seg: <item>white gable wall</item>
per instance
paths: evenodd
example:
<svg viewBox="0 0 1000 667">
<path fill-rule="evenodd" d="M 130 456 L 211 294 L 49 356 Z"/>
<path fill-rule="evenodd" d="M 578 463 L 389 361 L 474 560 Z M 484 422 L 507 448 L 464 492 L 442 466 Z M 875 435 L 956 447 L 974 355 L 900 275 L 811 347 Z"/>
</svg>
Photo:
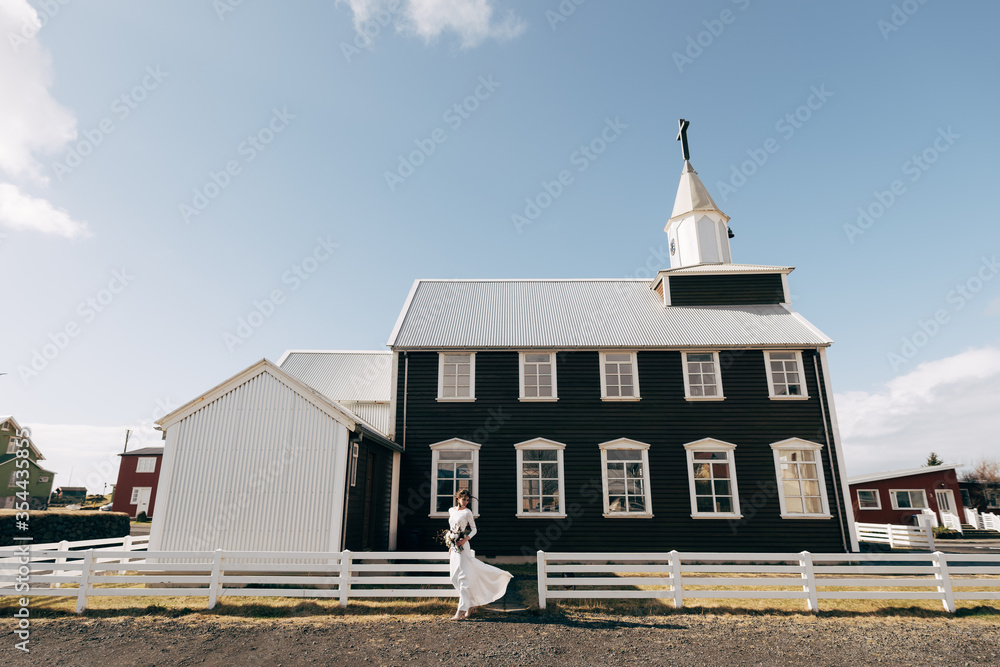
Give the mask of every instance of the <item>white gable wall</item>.
<svg viewBox="0 0 1000 667">
<path fill-rule="evenodd" d="M 151 533 L 151 550 L 225 550 L 339 551 L 347 465 L 348 429 L 314 403 L 267 371 L 251 378 L 167 428 L 157 511 Z"/>
</svg>

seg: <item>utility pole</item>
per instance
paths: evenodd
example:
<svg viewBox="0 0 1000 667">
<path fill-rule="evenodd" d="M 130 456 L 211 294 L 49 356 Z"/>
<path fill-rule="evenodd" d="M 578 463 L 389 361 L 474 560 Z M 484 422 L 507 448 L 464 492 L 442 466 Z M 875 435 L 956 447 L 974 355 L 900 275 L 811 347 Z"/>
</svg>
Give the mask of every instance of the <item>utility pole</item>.
<svg viewBox="0 0 1000 667">
<path fill-rule="evenodd" d="M 127 453 L 127 447 L 129 438 L 131 431 L 132 430 L 128 429 L 126 431 L 125 445 L 124 446 L 123 453 Z"/>
</svg>

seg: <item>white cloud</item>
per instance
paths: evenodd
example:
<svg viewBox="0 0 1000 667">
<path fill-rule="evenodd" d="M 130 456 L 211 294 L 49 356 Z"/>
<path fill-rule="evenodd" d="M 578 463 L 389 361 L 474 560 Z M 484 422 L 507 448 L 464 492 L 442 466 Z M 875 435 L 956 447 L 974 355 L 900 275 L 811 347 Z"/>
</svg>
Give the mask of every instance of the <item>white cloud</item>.
<svg viewBox="0 0 1000 667">
<path fill-rule="evenodd" d="M 48 154 L 57 152 L 76 137 L 76 119 L 73 113 L 55 101 L 49 91 L 53 78 L 50 54 L 35 37 L 24 39 L 23 34 L 34 35 L 39 16 L 26 0 L 3 0 L 0 4 L 0 34 L 4 43 L 0 45 L 0 89 L 3 93 L 0 106 L 0 169 L 17 178 L 27 178 L 40 183 L 48 183 L 41 164 L 35 157 L 36 153 Z"/>
<path fill-rule="evenodd" d="M 966 351 L 951 357 L 921 364 L 909 373 L 895 378 L 875 392 L 847 392 L 835 396 L 840 428 L 848 471 L 851 475 L 918 467 L 922 465 L 932 450 L 948 463 L 969 463 L 983 457 L 1000 458 L 1000 348 L 985 347 Z"/>
<path fill-rule="evenodd" d="M 14 185 L 7 183 L 0 183 L 0 227 L 16 230 L 29 230 L 71 238 L 91 236 L 86 223 L 73 220 L 65 210 L 56 208 L 46 200 L 29 196 L 23 193 Z"/>
<path fill-rule="evenodd" d="M 491 38 L 500 41 L 511 39 L 521 34 L 526 27 L 525 23 L 510 11 L 500 20 L 495 15 L 492 0 L 338 0 L 349 4 L 353 12 L 355 29 L 363 35 L 365 25 L 372 21 L 384 22 L 384 17 L 390 16 L 400 32 L 415 34 L 429 43 L 448 30 L 455 32 L 460 37 L 462 48 L 472 48 Z"/>
</svg>

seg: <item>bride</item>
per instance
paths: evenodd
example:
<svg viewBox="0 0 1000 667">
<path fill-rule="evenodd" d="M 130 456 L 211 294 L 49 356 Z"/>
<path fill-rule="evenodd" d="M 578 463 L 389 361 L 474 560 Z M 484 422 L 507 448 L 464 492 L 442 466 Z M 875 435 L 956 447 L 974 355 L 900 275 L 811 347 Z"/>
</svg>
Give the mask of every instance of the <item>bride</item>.
<svg viewBox="0 0 1000 667">
<path fill-rule="evenodd" d="M 472 511 L 468 506 L 471 498 L 469 491 L 462 489 L 455 494 L 455 506 L 449 509 L 449 529 L 457 534 L 462 536 L 468 528 L 469 534 L 463 536 L 455 542 L 450 551 L 450 577 L 459 594 L 459 607 L 452 620 L 466 619 L 474 613 L 479 605 L 487 604 L 503 597 L 512 575 L 505 571 L 482 562 L 475 558 L 470 542 L 471 538 L 477 533 Z"/>
</svg>

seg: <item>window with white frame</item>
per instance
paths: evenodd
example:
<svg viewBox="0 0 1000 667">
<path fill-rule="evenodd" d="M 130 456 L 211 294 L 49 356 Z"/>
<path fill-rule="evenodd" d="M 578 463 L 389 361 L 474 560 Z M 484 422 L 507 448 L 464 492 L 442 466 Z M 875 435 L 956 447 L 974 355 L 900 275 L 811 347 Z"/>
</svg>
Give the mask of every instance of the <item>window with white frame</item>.
<svg viewBox="0 0 1000 667">
<path fill-rule="evenodd" d="M 359 455 L 359 443 L 357 442 L 352 443 L 349 474 L 349 483 L 351 487 L 355 487 L 357 480 L 357 474 Z"/>
<path fill-rule="evenodd" d="M 769 397 L 773 399 L 803 399 L 808 398 L 802 370 L 803 366 L 800 351 L 765 351 L 765 358 L 769 392 Z"/>
<path fill-rule="evenodd" d="M 6 451 L 7 454 L 15 454 L 18 448 L 19 444 L 19 440 L 13 437 L 11 437 L 8 442 L 8 445 Z"/>
<path fill-rule="evenodd" d="M 636 400 L 640 398 L 637 368 L 636 352 L 600 352 L 602 400 Z"/>
<path fill-rule="evenodd" d="M 518 492 L 519 498 L 517 516 L 524 518 L 536 517 L 551 518 L 565 516 L 564 469 L 563 456 L 565 444 L 541 438 L 515 444 L 518 475 Z"/>
<path fill-rule="evenodd" d="M 857 489 L 858 506 L 860 510 L 877 510 L 881 509 L 879 491 L 876 489 Z"/>
<path fill-rule="evenodd" d="M 520 352 L 520 400 L 557 400 L 556 365 L 556 352 Z"/>
<path fill-rule="evenodd" d="M 155 468 L 157 457 L 138 457 L 136 468 L 136 473 L 151 473 L 155 472 Z"/>
<path fill-rule="evenodd" d="M 478 478 L 479 444 L 456 438 L 431 445 L 432 459 L 431 504 L 431 517 L 440 518 L 447 517 L 448 511 L 454 504 L 454 494 L 461 490 L 467 490 L 472 496 L 471 507 L 473 514 L 478 516 Z"/>
<path fill-rule="evenodd" d="M 600 444 L 602 470 L 604 515 L 607 518 L 652 518 L 648 456 L 649 444 L 623 438 Z"/>
<path fill-rule="evenodd" d="M 915 490 L 890 490 L 890 496 L 893 509 L 924 509 L 928 508 L 927 500 L 925 491 L 920 488 Z"/>
<path fill-rule="evenodd" d="M 780 508 L 782 518 L 830 518 L 829 507 L 821 458 L 822 444 L 796 438 L 792 438 L 770 445 L 773 451 L 776 474 L 778 481 Z"/>
<path fill-rule="evenodd" d="M 439 363 L 438 400 L 450 400 L 454 401 L 475 400 L 475 352 L 458 353 L 450 352 L 439 352 Z"/>
<path fill-rule="evenodd" d="M 18 472 L 16 469 L 11 471 L 10 479 L 9 480 L 8 487 L 15 487 L 16 485 L 17 477 L 16 479 L 17 473 Z"/>
<path fill-rule="evenodd" d="M 734 456 L 736 445 L 709 438 L 684 445 L 687 455 L 692 518 L 740 518 L 740 510 Z"/>
<path fill-rule="evenodd" d="M 719 363 L 718 352 L 684 352 L 684 370 L 685 396 L 687 400 L 724 400 Z"/>
<path fill-rule="evenodd" d="M 139 504 L 142 491 L 151 492 L 153 487 L 133 487 L 132 492 L 130 499 L 129 504 L 134 505 Z"/>
<path fill-rule="evenodd" d="M 4 421 L 0 426 L 0 430 L 5 431 L 11 430 L 9 428 L 9 423 L 8 421 Z"/>
</svg>

